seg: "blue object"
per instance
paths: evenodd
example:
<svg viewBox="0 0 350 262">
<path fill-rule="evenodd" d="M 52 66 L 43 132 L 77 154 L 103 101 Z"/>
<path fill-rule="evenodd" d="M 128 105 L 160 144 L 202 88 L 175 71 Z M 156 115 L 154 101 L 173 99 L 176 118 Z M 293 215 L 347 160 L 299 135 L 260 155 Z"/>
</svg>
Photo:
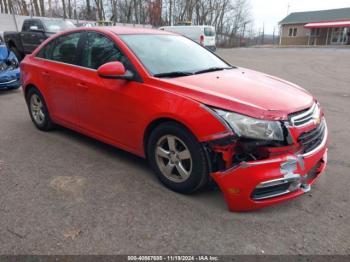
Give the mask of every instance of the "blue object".
<svg viewBox="0 0 350 262">
<path fill-rule="evenodd" d="M 0 45 L 0 89 L 12 89 L 19 88 L 21 84 L 20 83 L 20 70 L 18 61 L 14 53 L 9 50 L 5 45 Z"/>
</svg>

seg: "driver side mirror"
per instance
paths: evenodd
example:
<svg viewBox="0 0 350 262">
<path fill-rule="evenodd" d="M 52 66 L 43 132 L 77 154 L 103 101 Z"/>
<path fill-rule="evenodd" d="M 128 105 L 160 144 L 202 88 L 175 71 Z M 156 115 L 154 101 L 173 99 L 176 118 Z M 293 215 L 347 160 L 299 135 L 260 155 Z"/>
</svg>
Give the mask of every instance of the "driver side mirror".
<svg viewBox="0 0 350 262">
<path fill-rule="evenodd" d="M 135 78 L 134 77 L 133 73 L 125 69 L 124 65 L 120 62 L 116 62 L 111 62 L 101 65 L 97 70 L 98 75 L 102 78 L 113 79 L 117 79 L 132 80 Z"/>
</svg>

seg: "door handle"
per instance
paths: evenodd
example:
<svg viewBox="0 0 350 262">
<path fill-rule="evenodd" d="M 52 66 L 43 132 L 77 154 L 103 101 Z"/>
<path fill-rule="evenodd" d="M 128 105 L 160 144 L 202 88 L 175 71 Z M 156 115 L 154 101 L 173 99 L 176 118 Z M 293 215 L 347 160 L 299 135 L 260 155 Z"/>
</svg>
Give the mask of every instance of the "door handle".
<svg viewBox="0 0 350 262">
<path fill-rule="evenodd" d="M 82 83 L 78 83 L 77 85 L 79 89 L 84 90 L 88 90 L 89 88 L 86 84 Z"/>
</svg>

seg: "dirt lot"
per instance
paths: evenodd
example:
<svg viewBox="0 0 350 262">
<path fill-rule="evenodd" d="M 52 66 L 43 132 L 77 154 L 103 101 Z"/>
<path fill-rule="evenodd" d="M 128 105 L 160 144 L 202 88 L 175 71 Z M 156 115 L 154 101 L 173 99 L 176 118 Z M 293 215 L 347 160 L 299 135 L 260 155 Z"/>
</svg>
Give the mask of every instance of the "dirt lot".
<svg viewBox="0 0 350 262">
<path fill-rule="evenodd" d="M 35 129 L 29 118 L 21 91 L 0 91 L 0 254 L 169 254 L 188 253 L 238 254 L 350 254 L 350 163 L 350 115 L 350 50 L 320 49 L 238 49 L 233 50 L 219 50 L 218 53 L 233 64 L 258 70 L 290 80 L 306 88 L 318 97 L 326 112 L 331 137 L 328 170 L 315 185 L 310 194 L 280 205 L 249 213 L 229 213 L 220 191 L 210 190 L 191 196 L 184 196 L 171 192 L 158 183 L 144 160 L 63 128 L 45 134 Z"/>
</svg>

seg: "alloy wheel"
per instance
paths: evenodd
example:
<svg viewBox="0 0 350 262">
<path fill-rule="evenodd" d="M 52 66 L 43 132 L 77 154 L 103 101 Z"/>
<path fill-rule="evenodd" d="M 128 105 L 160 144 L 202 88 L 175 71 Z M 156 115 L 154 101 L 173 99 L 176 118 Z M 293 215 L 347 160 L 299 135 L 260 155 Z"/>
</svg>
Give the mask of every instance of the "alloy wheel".
<svg viewBox="0 0 350 262">
<path fill-rule="evenodd" d="M 184 142 L 179 138 L 173 135 L 165 135 L 160 138 L 157 143 L 155 150 L 155 157 L 157 165 L 162 174 L 168 179 L 174 182 L 181 183 L 188 179 L 192 171 L 192 159 L 191 154 L 188 148 Z"/>
<path fill-rule="evenodd" d="M 41 99 L 38 95 L 34 93 L 31 97 L 30 101 L 30 105 L 31 113 L 35 122 L 40 125 L 44 123 L 45 120 L 45 116 L 43 103 Z"/>
</svg>

